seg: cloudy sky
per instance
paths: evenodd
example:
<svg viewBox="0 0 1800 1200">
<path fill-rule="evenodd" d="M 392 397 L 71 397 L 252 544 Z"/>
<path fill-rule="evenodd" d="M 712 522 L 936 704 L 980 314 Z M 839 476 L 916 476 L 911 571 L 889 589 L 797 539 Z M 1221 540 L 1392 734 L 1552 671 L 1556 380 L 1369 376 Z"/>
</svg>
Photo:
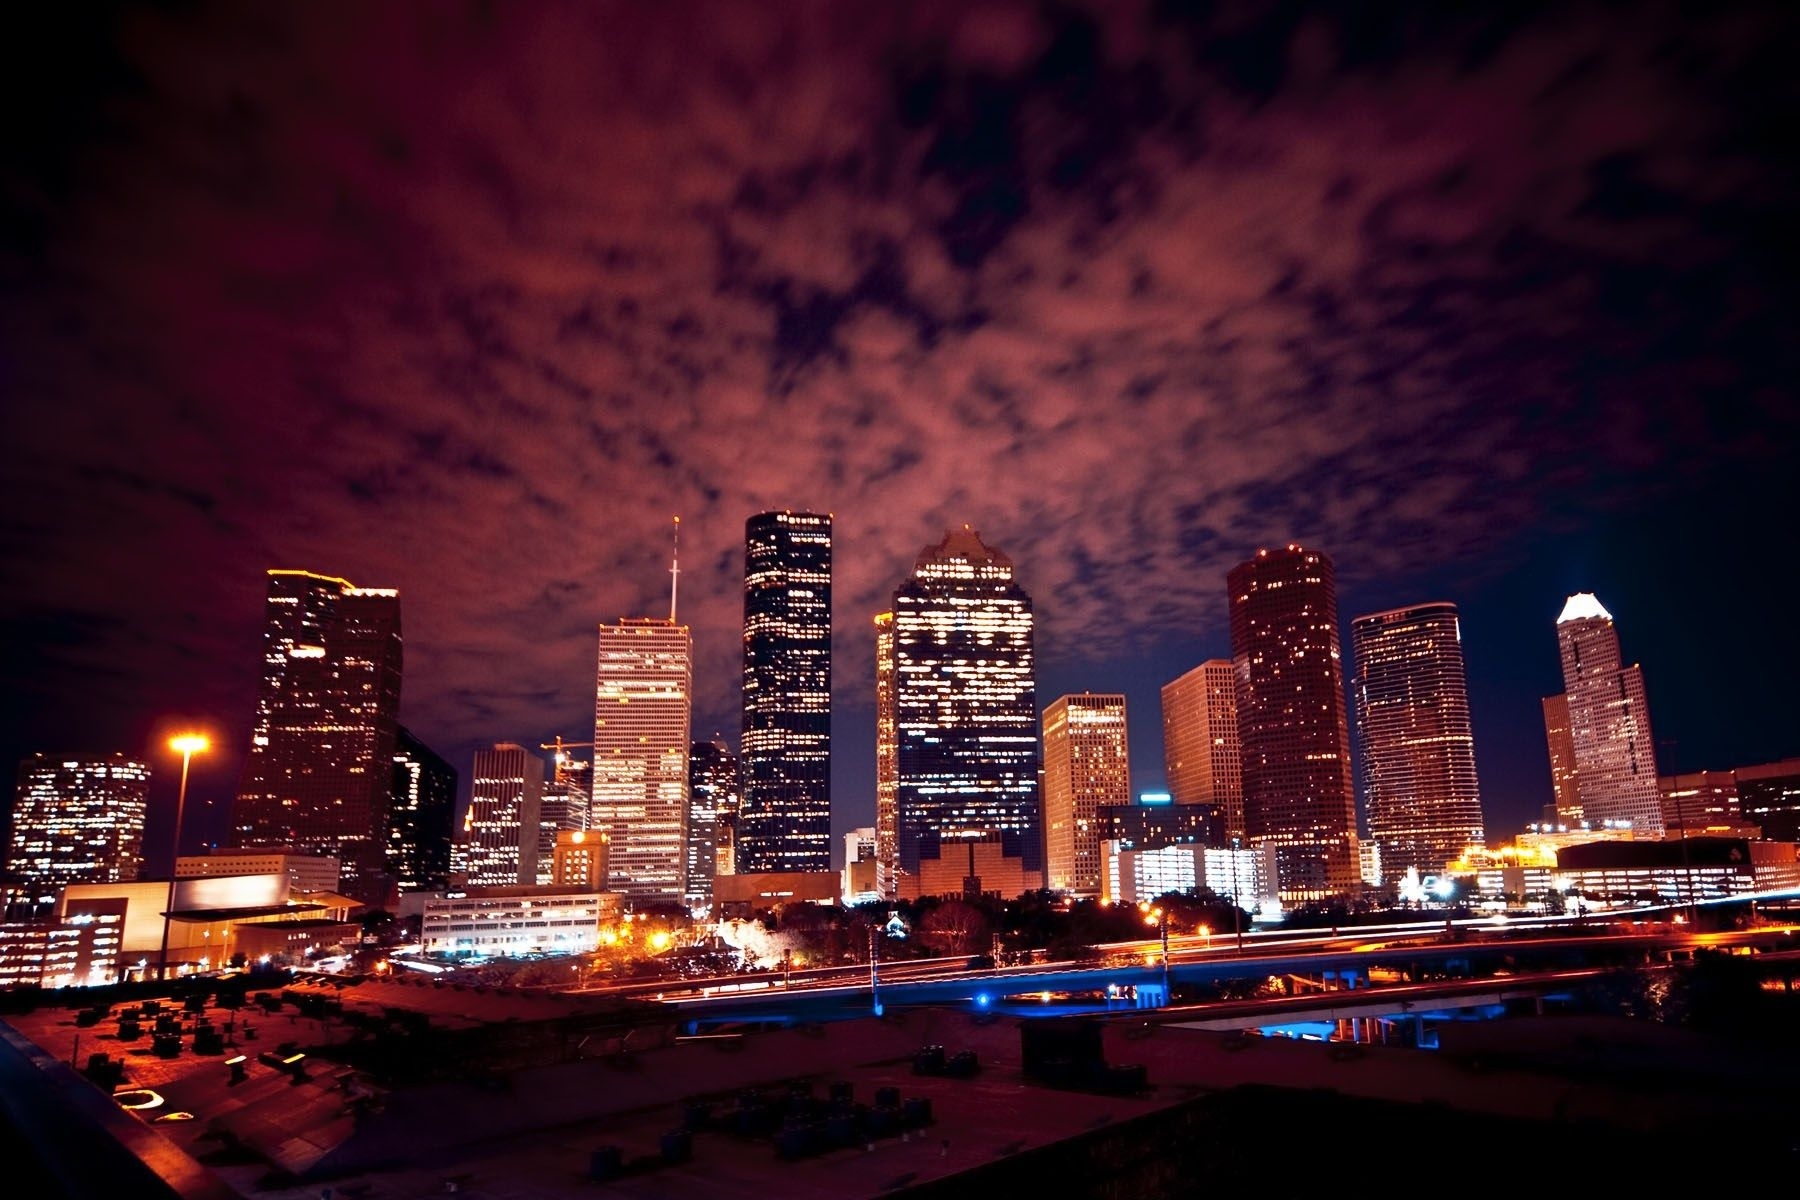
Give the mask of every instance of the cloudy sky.
<svg viewBox="0 0 1800 1200">
<path fill-rule="evenodd" d="M 1789 612 L 1796 434 L 1796 167 L 1775 146 L 1796 105 L 1795 16 L 1783 6 L 1375 4 L 1353 22 L 1308 4 L 673 3 L 37 5 L 8 40 L 0 205 L 0 752 L 151 750 L 170 722 L 204 722 L 223 742 L 195 776 L 199 837 L 222 816 L 249 733 L 266 567 L 303 568 L 402 591 L 407 648 L 402 720 L 464 770 L 478 744 L 589 738 L 595 624 L 667 609 L 670 516 L 682 516 L 681 610 L 698 639 L 696 735 L 736 736 L 743 520 L 773 506 L 835 513 L 835 805 L 840 829 L 873 819 L 871 618 L 925 545 L 965 521 L 1012 556 L 1040 617 L 1040 703 L 1082 687 L 1129 694 L 1136 787 L 1162 783 L 1159 685 L 1228 647 L 1224 572 L 1259 546 L 1297 540 L 1335 559 L 1344 616 L 1434 598 L 1461 604 L 1489 831 L 1510 835 L 1550 797 L 1538 697 L 1561 688 L 1552 623 L 1569 591 L 1597 591 L 1645 672 L 1666 766 L 1724 767 L 1800 754 L 1790 685 L 1800 654 Z"/>
</svg>

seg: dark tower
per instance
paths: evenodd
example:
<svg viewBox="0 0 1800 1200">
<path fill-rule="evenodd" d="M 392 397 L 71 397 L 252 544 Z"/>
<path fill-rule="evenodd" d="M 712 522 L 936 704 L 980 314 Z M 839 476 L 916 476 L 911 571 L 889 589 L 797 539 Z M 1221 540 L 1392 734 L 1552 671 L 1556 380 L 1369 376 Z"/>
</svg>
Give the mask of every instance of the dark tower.
<svg viewBox="0 0 1800 1200">
<path fill-rule="evenodd" d="M 1289 544 L 1284 550 L 1263 550 L 1228 573 L 1230 624 L 1243 771 L 1245 835 L 1251 845 L 1276 844 L 1281 899 L 1296 903 L 1347 895 L 1357 887 L 1359 871 L 1345 692 L 1332 564 L 1324 554 Z"/>
<path fill-rule="evenodd" d="M 393 589 L 357 588 L 345 580 L 289 570 L 269 571 L 263 673 L 254 730 L 232 818 L 239 847 L 278 847 L 339 858 L 346 891 L 378 902 L 387 887 L 386 868 L 402 664 L 399 600 Z"/>
<path fill-rule="evenodd" d="M 389 868 L 402 892 L 442 889 L 448 883 L 458 780 L 457 770 L 403 726 L 398 728 L 393 764 L 393 797 L 389 834 Z"/>
<path fill-rule="evenodd" d="M 831 870 L 830 736 L 831 634 L 831 516 L 783 511 L 758 514 L 746 522 L 742 767 L 743 798 L 736 825 L 735 857 L 737 873 L 824 872 Z"/>
</svg>

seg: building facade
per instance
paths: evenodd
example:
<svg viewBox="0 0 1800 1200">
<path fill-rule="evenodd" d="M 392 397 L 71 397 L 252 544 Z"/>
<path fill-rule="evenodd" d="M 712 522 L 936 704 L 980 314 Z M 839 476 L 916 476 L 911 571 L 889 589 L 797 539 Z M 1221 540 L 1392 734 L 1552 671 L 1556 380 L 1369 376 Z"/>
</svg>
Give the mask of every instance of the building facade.
<svg viewBox="0 0 1800 1200">
<path fill-rule="evenodd" d="M 1099 896 L 1101 884 L 1098 809 L 1128 804 L 1131 797 L 1125 697 L 1121 694 L 1084 694 L 1059 696 L 1043 713 L 1043 823 L 1045 827 L 1047 887 L 1079 896 Z"/>
<path fill-rule="evenodd" d="M 1664 828 L 1654 745 L 1642 668 L 1624 663 L 1613 619 L 1592 593 L 1571 595 L 1556 623 L 1567 701 L 1583 819 L 1611 821 L 1629 820 L 1642 836 L 1660 837 Z"/>
<path fill-rule="evenodd" d="M 824 871 L 831 869 L 830 750 L 832 523 L 831 515 L 773 510 L 748 518 L 745 535 L 742 763 L 743 800 L 736 828 L 736 868 L 739 873 Z"/>
<path fill-rule="evenodd" d="M 1665 828 L 1671 835 L 1679 831 L 1682 835 L 1709 834 L 1717 836 L 1744 836 L 1736 776 L 1735 771 L 1725 770 L 1659 776 L 1658 783 L 1662 804 Z"/>
<path fill-rule="evenodd" d="M 455 768 L 401 725 L 393 758 L 392 801 L 388 848 L 389 868 L 402 892 L 439 890 L 446 886 L 450 872 L 459 776 Z"/>
<path fill-rule="evenodd" d="M 1195 844 L 1216 847 L 1229 846 L 1224 819 L 1218 808 L 1210 804 L 1165 804 L 1104 805 L 1096 812 L 1099 840 L 1120 842 L 1125 849 L 1156 849 L 1175 844 Z"/>
<path fill-rule="evenodd" d="M 609 890 L 633 899 L 680 904 L 686 896 L 692 679 L 691 630 L 673 619 L 629 618 L 599 627 L 593 778 L 589 827 L 608 836 L 609 848 Z"/>
<path fill-rule="evenodd" d="M 1161 688 L 1165 765 L 1171 795 L 1177 805 L 1211 804 L 1223 814 L 1229 836 L 1244 837 L 1243 813 L 1242 754 L 1237 722 L 1234 668 L 1230 659 L 1215 659 L 1204 662 Z"/>
<path fill-rule="evenodd" d="M 500 743 L 474 754 L 470 797 L 460 837 L 455 846 L 452 874 L 471 887 L 535 886 L 537 882 L 541 803 L 546 765 L 541 757 L 517 743 Z"/>
<path fill-rule="evenodd" d="M 992 832 L 1000 836 L 1006 858 L 1017 858 L 1026 874 L 1043 875 L 1043 844 L 1039 790 L 1039 719 L 1035 696 L 1035 624 L 1030 598 L 1015 580 L 1012 561 L 966 525 L 920 553 L 912 576 L 896 590 L 892 612 L 895 761 L 896 859 L 902 874 L 917 874 L 923 860 L 937 858 L 944 840 Z"/>
<path fill-rule="evenodd" d="M 1325 554 L 1290 544 L 1283 549 L 1262 551 L 1229 572 L 1230 626 L 1243 771 L 1245 835 L 1250 846 L 1276 846 L 1283 902 L 1293 904 L 1346 895 L 1358 889 L 1360 872 L 1344 683 L 1332 563 Z"/>
<path fill-rule="evenodd" d="M 871 826 L 852 830 L 844 834 L 844 865 L 842 871 L 841 902 L 848 907 L 885 899 L 878 889 L 877 848 L 876 829 Z"/>
<path fill-rule="evenodd" d="M 1361 762 L 1369 835 L 1379 849 L 1379 875 L 1385 884 L 1414 868 L 1421 874 L 1439 874 L 1469 846 L 1485 845 L 1458 613 L 1454 604 L 1439 601 L 1360 616 L 1352 620 L 1353 686 L 1362 751 Z"/>
<path fill-rule="evenodd" d="M 553 758 L 550 773 L 544 785 L 539 810 L 535 884 L 543 886 L 553 883 L 554 850 L 561 834 L 586 830 L 589 825 L 589 764 L 564 754 Z"/>
<path fill-rule="evenodd" d="M 333 857 L 295 854 L 276 850 L 242 851 L 228 849 L 177 858 L 174 872 L 176 879 L 279 875 L 288 878 L 290 894 L 333 893 L 338 891 L 341 881 L 340 863 Z"/>
<path fill-rule="evenodd" d="M 22 905 L 35 909 L 53 903 L 59 890 L 71 884 L 128 882 L 138 879 L 144 862 L 142 845 L 151 768 L 120 753 L 98 758 L 36 754 L 22 761 L 18 772 L 6 866 L 11 888 Z"/>
<path fill-rule="evenodd" d="M 1154 901 L 1166 894 L 1205 890 L 1249 913 L 1267 915 L 1279 911 L 1277 876 L 1277 848 L 1273 843 L 1254 848 L 1227 849 L 1188 843 L 1172 844 L 1155 848 L 1132 848 L 1110 841 L 1103 843 L 1104 865 L 1102 899 L 1113 904 L 1133 904 L 1143 901 Z M 1214 934 L 1229 932 L 1215 929 Z"/>
<path fill-rule="evenodd" d="M 286 569 L 268 572 L 263 669 L 252 736 L 232 817 L 239 847 L 273 846 L 339 858 L 349 891 L 369 895 L 386 890 L 393 779 L 403 661 L 398 592 L 391 589 L 359 588 L 342 579 Z"/>
<path fill-rule="evenodd" d="M 552 849 L 548 884 L 539 886 L 551 886 L 568 891 L 599 892 L 603 888 L 607 873 L 607 841 L 604 835 L 581 830 L 562 830 L 557 833 Z"/>
<path fill-rule="evenodd" d="M 1743 819 L 1759 827 L 1763 837 L 1788 842 L 1800 842 L 1800 757 L 1776 762 L 1736 768 L 1733 773 L 1738 795 L 1738 807 Z"/>
<path fill-rule="evenodd" d="M 1578 824 L 1584 820 L 1580 799 L 1573 738 L 1567 694 L 1559 694 L 1543 698 L 1542 704 L 1552 783 L 1553 812 L 1545 814 L 1545 822 L 1551 824 Z"/>
<path fill-rule="evenodd" d="M 893 612 L 885 612 L 875 616 L 876 748 L 875 760 L 877 889 L 884 899 L 897 899 L 900 870 L 898 822 L 899 787 L 898 766 L 898 727 Z"/>
<path fill-rule="evenodd" d="M 425 900 L 421 936 L 426 952 L 463 956 L 516 957 L 525 954 L 558 954 L 591 953 L 598 949 L 601 926 L 617 923 L 620 907 L 617 895 L 552 887 L 515 886 L 483 888 Z"/>
<path fill-rule="evenodd" d="M 733 827 L 740 809 L 741 793 L 739 760 L 717 736 L 712 740 L 691 743 L 689 773 L 690 783 L 689 826 L 687 848 L 687 897 L 690 907 L 711 907 L 714 878 L 720 873 L 719 854 L 722 827 Z M 731 849 L 733 874 L 736 866 L 735 847 L 728 832 L 723 840 Z"/>
</svg>

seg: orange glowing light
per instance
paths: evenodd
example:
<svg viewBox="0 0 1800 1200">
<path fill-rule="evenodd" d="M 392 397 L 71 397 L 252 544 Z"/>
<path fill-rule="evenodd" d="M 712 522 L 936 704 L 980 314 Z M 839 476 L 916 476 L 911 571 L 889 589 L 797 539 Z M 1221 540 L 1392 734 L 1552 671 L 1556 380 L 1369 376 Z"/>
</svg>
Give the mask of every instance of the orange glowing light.
<svg viewBox="0 0 1800 1200">
<path fill-rule="evenodd" d="M 184 755 L 189 755 L 206 752 L 210 747 L 210 741 L 205 735 L 191 733 L 174 736 L 170 739 L 168 745 L 173 750 Z"/>
</svg>

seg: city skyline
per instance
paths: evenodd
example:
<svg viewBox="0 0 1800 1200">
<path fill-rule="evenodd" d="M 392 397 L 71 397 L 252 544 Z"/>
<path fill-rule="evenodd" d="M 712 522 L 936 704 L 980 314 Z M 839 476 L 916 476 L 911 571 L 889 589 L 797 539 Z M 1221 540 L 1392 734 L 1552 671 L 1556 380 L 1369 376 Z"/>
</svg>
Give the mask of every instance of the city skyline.
<svg viewBox="0 0 1800 1200">
<path fill-rule="evenodd" d="M 1228 649 L 1225 572 L 1261 547 L 1316 545 L 1338 565 L 1338 617 L 1444 600 L 1460 610 L 1477 768 L 1490 837 L 1509 835 L 1551 801 L 1541 699 L 1562 691 L 1554 619 L 1570 594 L 1604 596 L 1645 676 L 1663 771 L 1725 770 L 1800 754 L 1781 681 L 1800 664 L 1800 631 L 1772 620 L 1753 659 L 1717 656 L 1704 632 L 1789 602 L 1771 571 L 1742 571 L 1724 588 L 1693 587 L 1696 568 L 1755 561 L 1785 538 L 1785 451 L 1800 433 L 1788 216 L 1800 194 L 1765 115 L 1792 107 L 1796 85 L 1778 55 L 1800 17 L 1758 6 L 1651 7 L 1625 28 L 1598 4 L 1519 14 L 1499 6 L 1351 24 L 1327 7 L 1249 6 L 1238 24 L 1162 4 L 934 6 L 871 14 L 745 14 L 729 4 L 614 13 L 547 6 L 474 16 L 401 3 L 377 12 L 279 10 L 253 28 L 227 7 L 31 14 L 0 190 L 0 336 L 7 369 L 0 472 L 0 753 L 127 754 L 152 768 L 147 860 L 167 864 L 176 772 L 165 735 L 204 726 L 215 748 L 194 761 L 189 840 L 219 837 L 252 732 L 264 571 L 299 568 L 392 586 L 406 603 L 405 725 L 464 774 L 481 746 L 587 737 L 595 625 L 658 610 L 668 516 L 683 519 L 683 615 L 694 631 L 694 730 L 739 735 L 744 518 L 780 508 L 833 514 L 832 835 L 874 822 L 874 618 L 920 545 L 966 522 L 1009 551 L 1036 603 L 1039 697 L 1091 691 L 1127 696 L 1134 792 L 1163 780 L 1159 688 Z"/>
</svg>

